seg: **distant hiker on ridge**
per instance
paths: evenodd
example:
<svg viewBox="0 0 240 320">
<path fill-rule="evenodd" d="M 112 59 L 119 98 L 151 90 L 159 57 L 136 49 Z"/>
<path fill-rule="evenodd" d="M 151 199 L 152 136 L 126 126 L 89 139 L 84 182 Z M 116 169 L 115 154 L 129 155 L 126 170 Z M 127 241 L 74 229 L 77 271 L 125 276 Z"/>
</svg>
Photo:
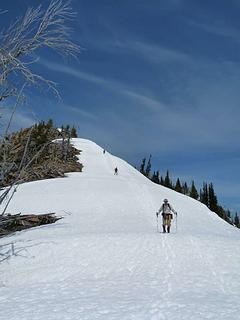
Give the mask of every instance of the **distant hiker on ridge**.
<svg viewBox="0 0 240 320">
<path fill-rule="evenodd" d="M 166 233 L 166 226 L 167 228 L 167 232 L 170 233 L 171 223 L 171 221 L 173 217 L 173 212 L 176 216 L 177 214 L 177 213 L 173 208 L 168 201 L 168 199 L 164 199 L 164 201 L 158 212 L 156 214 L 158 219 L 158 216 L 161 212 L 162 214 L 162 218 L 163 222 L 162 227 L 163 225 L 163 233 Z"/>
<path fill-rule="evenodd" d="M 118 175 L 118 168 L 116 166 L 114 170 L 114 175 Z"/>
</svg>

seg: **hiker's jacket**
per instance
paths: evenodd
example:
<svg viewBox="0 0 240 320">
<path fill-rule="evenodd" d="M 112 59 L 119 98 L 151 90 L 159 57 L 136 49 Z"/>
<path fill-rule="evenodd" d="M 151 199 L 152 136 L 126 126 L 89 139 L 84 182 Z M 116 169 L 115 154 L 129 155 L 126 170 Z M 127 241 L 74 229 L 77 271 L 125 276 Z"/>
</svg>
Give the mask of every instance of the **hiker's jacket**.
<svg viewBox="0 0 240 320">
<path fill-rule="evenodd" d="M 163 203 L 158 212 L 160 213 L 158 214 L 162 213 L 164 215 L 169 214 L 173 213 L 172 212 L 176 214 L 176 212 L 170 204 L 168 202 L 167 204 Z"/>
</svg>

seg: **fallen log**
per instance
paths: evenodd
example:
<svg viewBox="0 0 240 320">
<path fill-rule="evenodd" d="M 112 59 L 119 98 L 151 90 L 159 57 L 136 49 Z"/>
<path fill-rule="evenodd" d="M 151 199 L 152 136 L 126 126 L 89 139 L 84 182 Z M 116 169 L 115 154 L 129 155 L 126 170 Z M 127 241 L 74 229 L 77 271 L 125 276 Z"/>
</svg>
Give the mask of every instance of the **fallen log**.
<svg viewBox="0 0 240 320">
<path fill-rule="evenodd" d="M 0 217 L 0 237 L 2 237 L 10 234 L 14 232 L 19 231 L 30 228 L 42 225 L 54 223 L 60 219 L 62 219 L 62 217 L 55 216 L 55 213 L 39 214 L 23 214 L 23 216 L 20 212 L 19 214 L 13 214 L 15 215 L 8 214 Z"/>
</svg>

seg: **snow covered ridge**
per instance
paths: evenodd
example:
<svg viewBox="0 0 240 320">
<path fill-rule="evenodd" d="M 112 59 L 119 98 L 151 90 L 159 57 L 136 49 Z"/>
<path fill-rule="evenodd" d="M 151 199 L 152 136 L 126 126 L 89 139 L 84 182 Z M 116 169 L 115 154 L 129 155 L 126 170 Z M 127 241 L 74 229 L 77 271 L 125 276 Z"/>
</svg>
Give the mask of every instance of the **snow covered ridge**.
<svg viewBox="0 0 240 320">
<path fill-rule="evenodd" d="M 126 162 L 112 155 L 91 141 L 77 138 L 72 140 L 76 148 L 82 151 L 79 156 L 80 162 L 84 165 L 82 173 L 69 173 L 67 178 L 59 178 L 27 183 L 20 186 L 9 208 L 10 212 L 56 212 L 66 217 L 53 225 L 48 225 L 18 233 L 10 237 L 0 239 L 2 247 L 0 253 L 9 254 L 9 258 L 0 264 L 1 278 L 0 282 L 1 298 L 0 319 L 67 320 L 92 320 L 96 319 L 109 320 L 115 319 L 124 320 L 166 319 L 170 320 L 209 319 L 238 319 L 240 312 L 239 302 L 240 288 L 240 232 L 213 213 L 205 206 L 196 200 L 151 182 Z M 178 214 L 178 221 L 174 220 L 171 234 L 156 233 L 156 213 L 164 198 L 168 198 Z M 118 167 L 118 175 L 114 175 L 114 167 Z"/>
<path fill-rule="evenodd" d="M 204 205 L 193 199 L 164 187 L 153 183 L 126 162 L 114 156 L 107 152 L 103 153 L 103 149 L 92 141 L 76 138 L 71 140 L 76 148 L 82 151 L 79 157 L 84 166 L 82 173 L 73 173 L 67 174 L 68 178 L 51 179 L 23 184 L 19 189 L 9 209 L 10 212 L 69 212 L 73 215 L 70 220 L 74 219 L 74 225 L 77 224 L 81 231 L 119 232 L 127 230 L 134 232 L 139 231 L 152 232 L 155 226 L 155 214 L 164 198 L 168 198 L 175 209 L 179 213 L 178 226 L 179 232 L 202 233 L 208 232 L 222 235 L 223 230 L 235 234 L 234 228 L 223 221 L 213 213 Z M 115 177 L 114 170 L 117 166 L 119 174 Z"/>
</svg>

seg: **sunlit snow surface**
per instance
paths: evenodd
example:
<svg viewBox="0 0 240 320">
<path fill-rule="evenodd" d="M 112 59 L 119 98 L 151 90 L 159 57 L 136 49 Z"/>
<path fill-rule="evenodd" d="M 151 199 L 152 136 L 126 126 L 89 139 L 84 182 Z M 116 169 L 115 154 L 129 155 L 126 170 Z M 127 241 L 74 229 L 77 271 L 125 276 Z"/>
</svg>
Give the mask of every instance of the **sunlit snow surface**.
<svg viewBox="0 0 240 320">
<path fill-rule="evenodd" d="M 199 202 L 153 183 L 124 161 L 107 153 L 103 154 L 103 149 L 90 141 L 82 139 L 74 139 L 74 144 L 82 151 L 79 157 L 84 166 L 82 173 L 72 173 L 66 178 L 53 179 L 23 184 L 18 190 L 8 211 L 28 213 L 56 212 L 65 218 L 52 225 L 42 226 L 0 239 L 1 247 L 1 259 L 9 254 L 9 258 L 0 263 L 0 319 L 7 320 L 107 320 L 146 319 L 187 320 L 194 319 L 235 320 L 240 319 L 240 231 L 224 222 Z M 164 198 L 168 198 L 178 214 L 178 221 L 174 220 L 171 234 L 157 233 L 157 223 L 155 213 L 161 204 Z M 114 176 L 114 169 L 117 165 L 120 174 Z"/>
</svg>

